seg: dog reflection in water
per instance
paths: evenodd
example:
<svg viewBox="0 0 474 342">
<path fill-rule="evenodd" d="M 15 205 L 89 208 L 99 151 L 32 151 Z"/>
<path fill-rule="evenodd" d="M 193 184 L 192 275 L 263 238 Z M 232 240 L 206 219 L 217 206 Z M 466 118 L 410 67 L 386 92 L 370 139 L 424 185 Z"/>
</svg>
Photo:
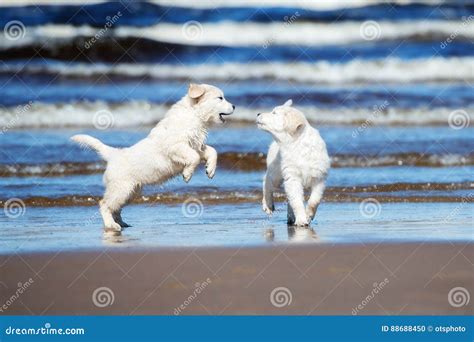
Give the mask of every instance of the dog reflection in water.
<svg viewBox="0 0 474 342">
<path fill-rule="evenodd" d="M 316 233 L 313 229 L 308 227 L 288 226 L 288 241 L 294 243 L 316 243 L 320 241 L 320 240 Z M 264 231 L 264 237 L 267 242 L 274 242 L 275 238 L 275 232 L 273 228 L 269 228 Z"/>
</svg>

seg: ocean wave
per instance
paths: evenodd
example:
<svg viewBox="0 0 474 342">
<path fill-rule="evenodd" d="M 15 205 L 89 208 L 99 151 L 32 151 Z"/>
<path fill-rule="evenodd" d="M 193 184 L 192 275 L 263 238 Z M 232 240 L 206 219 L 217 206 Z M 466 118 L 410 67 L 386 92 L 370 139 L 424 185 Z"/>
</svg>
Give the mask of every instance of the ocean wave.
<svg viewBox="0 0 474 342">
<path fill-rule="evenodd" d="M 419 1 L 397 0 L 389 2 L 381 1 L 359 0 L 349 1 L 345 0 L 331 1 L 267 1 L 261 2 L 236 0 L 232 1 L 168 1 L 155 3 L 136 1 L 121 2 L 117 1 L 98 2 L 70 0 L 66 2 L 60 1 L 47 1 L 3 0 L 0 4 L 0 26 L 4 27 L 7 22 L 20 18 L 25 26 L 31 26 L 47 24 L 63 24 L 82 25 L 89 24 L 96 27 L 103 27 L 107 22 L 107 18 L 116 13 L 120 12 L 124 14 L 113 26 L 146 26 L 165 22 L 182 24 L 193 20 L 201 22 L 220 22 L 224 21 L 245 22 L 278 22 L 297 14 L 300 21 L 327 22 L 354 20 L 402 20 L 411 19 L 432 20 L 461 19 L 472 14 L 473 5 L 463 0 L 455 1 Z M 35 3 L 35 7 L 27 10 L 36 11 L 34 16 L 25 16 L 23 7 Z"/>
<path fill-rule="evenodd" d="M 271 45 L 287 45 L 310 46 L 347 44 L 361 42 L 375 42 L 391 40 L 442 41 L 454 34 L 456 40 L 469 40 L 474 38 L 474 15 L 463 21 L 446 20 L 426 21 L 389 21 L 367 22 L 351 21 L 332 23 L 301 23 L 296 20 L 291 25 L 286 22 L 265 24 L 224 22 L 216 23 L 196 23 L 193 31 L 188 33 L 186 27 L 180 24 L 161 23 L 153 26 L 143 27 L 120 26 L 107 31 L 104 38 L 139 38 L 157 41 L 189 45 L 222 46 L 260 46 L 265 48 Z M 22 32 L 24 36 L 20 39 L 10 39 L 7 32 L 1 32 L 0 37 L 0 48 L 5 49 L 26 46 L 51 46 L 60 45 L 79 37 L 94 37 L 101 30 L 90 26 L 54 25 L 42 25 L 44 26 L 29 27 Z"/>
<path fill-rule="evenodd" d="M 226 81 L 231 80 L 238 81 L 263 79 L 317 84 L 326 83 L 330 84 L 368 83 L 455 82 L 474 81 L 474 57 L 452 58 L 433 57 L 408 60 L 403 60 L 396 58 L 389 58 L 377 60 L 363 60 L 357 59 L 344 63 L 331 63 L 324 61 L 312 63 L 235 63 L 188 65 L 144 64 L 137 63 L 101 64 L 73 63 L 29 64 L 0 64 L 0 73 L 13 74 L 36 74 L 59 75 L 63 77 L 98 77 L 103 75 L 133 78 L 140 78 L 147 77 L 163 80 L 177 80 L 186 81 L 192 79 L 204 81 Z"/>
<path fill-rule="evenodd" d="M 334 168 L 343 168 L 347 167 L 354 168 L 397 166 L 438 167 L 469 166 L 474 165 L 474 155 L 446 154 L 440 155 L 432 154 L 406 153 L 404 154 L 394 154 L 377 156 L 363 155 L 337 155 L 331 156 L 331 166 Z M 0 164 L 0 177 L 52 177 L 76 175 L 84 175 L 102 173 L 105 171 L 105 162 L 61 162 L 59 163 L 33 164 Z M 262 171 L 266 169 L 266 155 L 263 153 L 252 153 L 227 152 L 219 154 L 219 168 L 225 170 L 252 172 L 253 171 Z"/>
<path fill-rule="evenodd" d="M 15 107 L 5 107 L 0 109 L 0 133 L 15 129 L 35 128 L 96 127 L 94 117 L 99 113 L 105 113 L 111 120 L 110 128 L 118 128 L 152 126 L 162 119 L 170 106 L 141 101 L 136 101 L 121 103 L 98 102 L 78 102 L 54 104 L 37 102 Z M 406 109 L 390 107 L 382 108 L 350 108 L 346 107 L 336 108 L 322 108 L 311 106 L 300 106 L 299 108 L 304 112 L 309 121 L 315 124 L 329 124 L 360 125 L 354 129 L 354 134 L 360 134 L 364 129 L 373 125 L 441 125 L 448 126 L 450 114 L 455 110 L 448 108 L 416 108 Z M 255 123 L 256 113 L 270 110 L 272 108 L 264 107 L 251 108 L 238 106 L 229 123 Z M 464 108 L 461 113 L 467 122 L 474 122 L 474 108 Z"/>
<path fill-rule="evenodd" d="M 398 183 L 394 184 L 353 187 L 328 187 L 325 191 L 324 202 L 359 202 L 367 198 L 374 198 L 379 202 L 452 202 L 473 203 L 473 196 L 457 196 L 448 194 L 440 194 L 436 191 L 469 190 L 473 189 L 473 183 Z M 237 191 L 210 190 L 186 191 L 185 193 L 167 192 L 155 194 L 137 196 L 130 202 L 136 204 L 180 204 L 190 197 L 198 198 L 201 203 L 206 204 L 243 203 L 261 203 L 261 190 Z M 35 196 L 20 199 L 26 206 L 31 207 L 76 206 L 97 206 L 102 197 L 96 196 L 72 195 L 58 197 Z M 280 202 L 285 201 L 286 197 L 282 192 L 275 192 L 274 197 L 275 201 Z M 420 194 L 420 192 L 432 192 L 429 196 Z M 0 204 L 2 207 L 7 199 L 0 199 Z M 401 192 L 405 192 L 402 196 Z"/>
<path fill-rule="evenodd" d="M 257 7 L 255 1 L 249 0 L 223 0 L 201 1 L 177 0 L 150 0 L 148 2 L 163 6 L 171 7 L 175 6 L 185 8 L 198 8 L 202 9 L 209 8 L 240 7 L 246 7 L 253 8 Z M 305 8 L 321 10 L 325 10 L 345 8 L 352 8 L 376 5 L 379 4 L 387 4 L 386 0 L 352 0 L 349 2 L 346 0 L 333 0 L 329 2 L 308 1 L 304 2 L 298 2 L 299 8 Z M 83 5 L 99 4 L 107 2 L 103 0 L 11 0 L 4 0 L 0 3 L 0 7 L 11 6 L 26 6 L 53 5 L 57 6 L 72 5 Z M 268 8 L 269 7 L 294 7 L 296 2 L 289 0 L 266 0 L 258 3 L 258 7 Z M 405 5 L 414 3 L 419 4 L 424 4 L 432 6 L 440 5 L 445 1 L 441 0 L 391 0 L 388 4 L 395 4 Z"/>
</svg>

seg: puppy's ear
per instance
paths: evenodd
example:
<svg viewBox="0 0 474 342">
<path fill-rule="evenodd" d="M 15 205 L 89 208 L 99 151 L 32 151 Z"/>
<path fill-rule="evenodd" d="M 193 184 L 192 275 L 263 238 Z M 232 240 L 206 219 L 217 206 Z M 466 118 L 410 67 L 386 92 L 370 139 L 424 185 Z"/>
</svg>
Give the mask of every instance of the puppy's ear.
<svg viewBox="0 0 474 342">
<path fill-rule="evenodd" d="M 286 112 L 286 124 L 287 130 L 292 136 L 296 136 L 306 124 L 306 120 L 303 115 L 303 114 L 297 111 L 293 110 Z"/>
<path fill-rule="evenodd" d="M 203 95 L 205 91 L 205 88 L 201 85 L 200 85 L 192 83 L 189 86 L 188 93 L 189 97 L 193 98 L 191 99 L 196 99 Z"/>
<path fill-rule="evenodd" d="M 283 106 L 289 106 L 287 107 L 292 106 L 293 102 L 292 99 L 290 99 L 286 101 Z"/>
</svg>

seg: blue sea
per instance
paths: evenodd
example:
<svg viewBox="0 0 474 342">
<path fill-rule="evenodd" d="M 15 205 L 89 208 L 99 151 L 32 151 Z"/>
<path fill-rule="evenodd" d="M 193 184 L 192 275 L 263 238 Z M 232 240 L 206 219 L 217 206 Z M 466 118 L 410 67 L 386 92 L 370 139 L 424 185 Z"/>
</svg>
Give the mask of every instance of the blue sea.
<svg viewBox="0 0 474 342">
<path fill-rule="evenodd" d="M 0 6 L 0 205 L 0 252 L 144 246 L 241 246 L 280 243 L 346 243 L 428 241 L 473 241 L 474 139 L 474 3 L 469 1 L 352 1 L 311 2 L 269 1 L 260 6 L 248 1 L 178 1 L 142 2 L 92 2 L 80 5 L 75 2 L 7 3 Z M 133 225 L 119 236 L 104 235 L 97 204 L 103 192 L 102 175 L 105 165 L 96 154 L 71 143 L 68 137 L 80 133 L 90 134 L 113 146 L 126 147 L 142 139 L 164 115 L 169 107 L 184 95 L 190 82 L 213 84 L 223 89 L 228 100 L 237 106 L 227 123 L 210 130 L 208 143 L 220 153 L 217 175 L 210 181 L 200 168 L 188 185 L 179 177 L 165 184 L 147 187 L 123 212 L 124 220 Z M 286 226 L 286 205 L 283 193 L 278 194 L 277 212 L 269 219 L 261 210 L 261 182 L 265 170 L 264 159 L 272 138 L 255 127 L 255 114 L 281 104 L 290 98 L 326 140 L 332 164 L 324 200 L 310 229 L 298 230 Z"/>
</svg>

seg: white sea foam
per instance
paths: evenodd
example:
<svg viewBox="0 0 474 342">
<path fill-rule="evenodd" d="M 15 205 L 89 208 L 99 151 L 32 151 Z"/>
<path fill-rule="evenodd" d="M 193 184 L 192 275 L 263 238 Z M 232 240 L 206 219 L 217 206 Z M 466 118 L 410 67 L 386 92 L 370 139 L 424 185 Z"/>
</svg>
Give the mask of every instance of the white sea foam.
<svg viewBox="0 0 474 342">
<path fill-rule="evenodd" d="M 115 37 L 139 37 L 153 40 L 193 45 L 248 46 L 260 46 L 264 48 L 271 45 L 288 45 L 311 46 L 345 44 L 368 41 L 374 42 L 384 40 L 406 39 L 410 37 L 428 37 L 433 36 L 446 38 L 455 33 L 458 40 L 462 37 L 474 38 L 474 16 L 464 20 L 386 21 L 370 22 L 371 26 L 367 27 L 367 22 L 349 21 L 333 23 L 317 23 L 299 22 L 297 16 L 292 22 L 254 23 L 249 22 L 239 23 L 235 22 L 201 23 L 195 28 L 200 31 L 198 35 L 189 36 L 180 24 L 161 23 L 153 26 L 143 27 L 120 26 L 109 30 L 109 34 Z M 22 39 L 14 40 L 8 39 L 5 32 L 0 32 L 0 47 L 5 48 L 35 44 L 42 44 L 53 45 L 80 36 L 94 36 L 100 29 L 88 26 L 56 25 L 44 25 L 33 27 L 27 27 Z M 365 30 L 376 30 L 371 32 Z"/>
<path fill-rule="evenodd" d="M 141 101 L 116 104 L 101 102 L 82 102 L 62 104 L 33 103 L 29 106 L 27 111 L 19 111 L 16 107 L 0 109 L 0 127 L 6 127 L 10 130 L 28 128 L 37 128 L 48 127 L 52 128 L 69 127 L 94 127 L 94 114 L 101 111 L 108 111 L 113 117 L 113 124 L 110 128 L 136 127 L 153 125 L 163 117 L 169 107 L 165 105 L 155 104 Z M 383 113 L 370 108 L 334 108 L 330 109 L 311 106 L 304 107 L 299 106 L 311 122 L 318 124 L 354 124 L 359 126 L 353 131 L 356 133 L 372 125 L 428 125 L 432 124 L 448 126 L 448 118 L 453 109 L 445 108 L 427 109 L 429 108 L 401 109 L 388 107 Z M 269 110 L 271 108 L 252 108 L 237 106 L 234 116 L 230 117 L 229 122 L 254 122 L 257 112 Z M 466 108 L 465 110 L 471 122 L 474 122 L 474 108 Z"/>
<path fill-rule="evenodd" d="M 194 8 L 207 8 L 230 7 L 291 7 L 304 8 L 318 10 L 328 10 L 344 8 L 353 8 L 386 3 L 386 0 L 353 0 L 349 1 L 345 0 L 319 1 L 283 0 L 262 0 L 257 3 L 253 0 L 218 0 L 206 1 L 184 0 L 153 0 L 149 2 L 164 6 L 172 6 Z M 106 2 L 102 0 L 1 0 L 0 7 L 5 6 L 49 5 L 85 5 Z M 392 0 L 391 3 L 400 4 L 421 3 L 429 5 L 437 5 L 443 2 L 443 0 Z"/>
<path fill-rule="evenodd" d="M 379 60 L 354 60 L 347 63 L 331 63 L 324 61 L 313 63 L 251 63 L 247 64 L 235 63 L 188 65 L 145 64 L 95 64 L 79 63 L 75 64 L 61 63 L 42 65 L 29 63 L 25 65 L 15 64 L 0 64 L 0 72 L 48 73 L 84 77 L 107 74 L 134 77 L 142 77 L 146 76 L 158 79 L 192 79 L 204 81 L 209 80 L 225 81 L 234 80 L 269 79 L 286 80 L 294 82 L 327 83 L 331 84 L 350 83 L 373 83 L 377 82 L 394 83 L 450 81 L 455 82 L 474 81 L 474 57 L 450 58 L 433 57 L 425 59 L 403 60 L 395 58 L 390 58 Z"/>
<path fill-rule="evenodd" d="M 196 8 L 211 8 L 234 7 L 257 7 L 261 8 L 270 7 L 280 7 L 303 8 L 317 10 L 331 10 L 345 8 L 354 8 L 379 4 L 385 4 L 388 2 L 384 0 L 342 0 L 320 1 L 284 0 L 262 0 L 257 3 L 253 0 L 223 0 L 201 1 L 179 0 L 150 0 L 154 3 L 166 6 L 191 7 Z M 442 0 L 391 0 L 390 3 L 405 5 L 413 3 L 420 3 L 430 5 L 437 5 L 443 2 Z"/>
</svg>

